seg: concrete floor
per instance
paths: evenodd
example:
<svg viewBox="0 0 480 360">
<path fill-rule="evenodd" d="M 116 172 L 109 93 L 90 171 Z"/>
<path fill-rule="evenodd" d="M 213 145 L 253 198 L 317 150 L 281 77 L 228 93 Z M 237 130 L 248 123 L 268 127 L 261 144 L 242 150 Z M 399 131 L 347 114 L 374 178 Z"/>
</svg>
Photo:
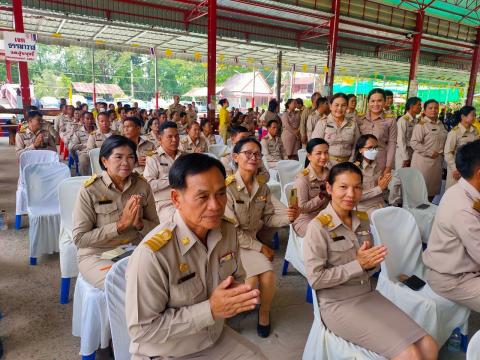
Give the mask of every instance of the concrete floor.
<svg viewBox="0 0 480 360">
<path fill-rule="evenodd" d="M 70 360 L 79 359 L 79 339 L 71 336 L 72 301 L 67 305 L 59 305 L 60 272 L 58 255 L 39 257 L 39 264 L 34 267 L 28 265 L 28 235 L 27 220 L 24 216 L 24 228 L 19 231 L 13 230 L 15 210 L 15 193 L 18 174 L 18 168 L 14 148 L 10 146 L 5 138 L 0 138 L 0 209 L 6 209 L 10 216 L 9 230 L 0 233 L 0 307 L 3 317 L 0 321 L 0 337 L 3 341 L 5 349 L 4 360 Z M 312 307 L 305 302 L 306 280 L 292 268 L 287 276 L 277 278 L 278 288 L 272 311 L 272 335 L 266 339 L 260 339 L 256 334 L 256 314 L 252 313 L 236 317 L 229 322 L 232 327 L 251 340 L 259 344 L 269 359 L 281 360 L 300 359 L 313 320 Z M 274 262 L 276 273 L 280 274 L 285 249 L 286 231 L 281 232 L 282 246 Z M 441 360 L 455 360 L 465 359 L 464 353 L 450 353 L 444 347 L 440 356 Z M 480 328 L 480 317 L 474 312 L 470 320 L 470 333 L 472 334 Z M 98 353 L 97 359 L 111 359 L 109 351 L 105 350 Z M 74 282 L 71 288 L 71 297 L 73 295 Z"/>
</svg>

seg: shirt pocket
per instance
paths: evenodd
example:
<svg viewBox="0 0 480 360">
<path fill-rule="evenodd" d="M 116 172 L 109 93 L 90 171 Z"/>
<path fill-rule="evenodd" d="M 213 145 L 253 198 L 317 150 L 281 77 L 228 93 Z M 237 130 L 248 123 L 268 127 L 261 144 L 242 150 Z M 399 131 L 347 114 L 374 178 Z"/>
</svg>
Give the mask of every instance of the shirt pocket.
<svg viewBox="0 0 480 360">
<path fill-rule="evenodd" d="M 116 202 L 113 202 L 109 204 L 99 204 L 99 203 L 94 205 L 94 209 L 97 215 L 97 226 L 101 226 L 115 222 L 119 219 L 119 210 Z"/>
<path fill-rule="evenodd" d="M 219 262 L 218 274 L 219 278 L 219 282 L 220 282 L 224 280 L 229 276 L 234 276 L 238 269 L 238 265 L 236 257 L 236 253 L 232 252 L 229 259 L 228 260 L 224 260 L 220 259 Z"/>
<path fill-rule="evenodd" d="M 345 237 L 344 239 L 335 241 L 332 239 L 329 240 L 329 257 L 328 262 L 334 265 L 340 265 L 345 264 L 351 261 L 356 257 L 356 253 L 352 239 Z"/>
<path fill-rule="evenodd" d="M 203 292 L 204 287 L 202 282 L 197 273 L 194 277 L 178 284 L 172 284 L 170 287 L 170 307 L 179 307 L 194 304 L 198 302 L 198 298 Z M 188 277 L 188 274 L 184 275 Z M 181 278 L 180 276 L 178 282 Z"/>
</svg>

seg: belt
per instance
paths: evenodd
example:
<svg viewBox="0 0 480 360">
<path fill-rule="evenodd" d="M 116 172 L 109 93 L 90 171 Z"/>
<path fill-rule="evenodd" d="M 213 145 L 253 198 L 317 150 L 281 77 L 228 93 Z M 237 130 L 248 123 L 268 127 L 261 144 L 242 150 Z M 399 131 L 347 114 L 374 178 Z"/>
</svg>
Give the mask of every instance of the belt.
<svg viewBox="0 0 480 360">
<path fill-rule="evenodd" d="M 338 162 L 348 162 L 350 158 L 348 157 L 339 157 L 330 155 L 329 158 L 334 160 Z"/>
</svg>

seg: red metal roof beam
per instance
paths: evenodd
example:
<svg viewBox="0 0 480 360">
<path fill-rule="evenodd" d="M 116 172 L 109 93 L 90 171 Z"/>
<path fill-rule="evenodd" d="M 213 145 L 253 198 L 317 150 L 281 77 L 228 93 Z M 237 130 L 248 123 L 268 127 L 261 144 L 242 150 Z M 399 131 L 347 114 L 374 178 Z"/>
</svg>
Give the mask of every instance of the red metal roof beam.
<svg viewBox="0 0 480 360">
<path fill-rule="evenodd" d="M 328 35 L 328 31 L 327 33 L 318 33 L 317 30 L 324 29 L 328 28 L 330 24 L 330 20 L 327 21 L 322 23 L 307 30 L 300 33 L 299 37 L 299 41 L 311 39 L 320 37 Z"/>
<path fill-rule="evenodd" d="M 13 10 L 13 8 L 9 6 L 0 5 L 0 11 L 8 11 L 12 12 Z"/>
<path fill-rule="evenodd" d="M 204 0 L 193 8 L 188 15 L 186 15 L 185 19 L 185 23 L 186 29 L 188 32 L 188 27 L 190 23 L 195 21 L 207 15 L 209 13 L 203 9 L 208 6 L 208 0 Z"/>
</svg>

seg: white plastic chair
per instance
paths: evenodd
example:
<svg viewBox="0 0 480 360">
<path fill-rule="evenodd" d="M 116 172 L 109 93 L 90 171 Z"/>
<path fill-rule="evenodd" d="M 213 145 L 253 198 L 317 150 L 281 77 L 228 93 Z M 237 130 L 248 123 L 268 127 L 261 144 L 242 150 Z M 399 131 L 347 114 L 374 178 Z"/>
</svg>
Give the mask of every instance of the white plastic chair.
<svg viewBox="0 0 480 360">
<path fill-rule="evenodd" d="M 216 144 L 219 144 L 224 145 L 224 143 L 223 138 L 219 135 L 214 135 Z"/>
<path fill-rule="evenodd" d="M 52 163 L 41 163 L 28 165 L 24 170 L 25 181 L 28 205 L 27 210 L 29 219 L 30 265 L 36 265 L 38 255 L 51 254 L 59 251 L 60 211 L 59 206 L 58 187 L 63 180 L 70 177 L 70 169 L 63 163 L 54 162 Z"/>
<path fill-rule="evenodd" d="M 477 331 L 473 336 L 470 341 L 468 345 L 466 356 L 466 360 L 480 360 L 480 331 Z"/>
<path fill-rule="evenodd" d="M 208 150 L 208 152 L 213 154 L 218 158 L 219 158 L 226 152 L 227 148 L 225 145 L 221 144 L 215 144 L 213 145 L 209 145 Z"/>
<path fill-rule="evenodd" d="M 27 200 L 25 187 L 24 174 L 24 170 L 26 166 L 31 164 L 42 163 L 59 162 L 59 157 L 57 153 L 53 151 L 49 150 L 33 150 L 31 151 L 26 151 L 21 154 L 19 158 L 19 176 L 17 188 L 16 193 L 16 219 L 15 226 L 17 230 L 21 228 L 21 216 L 27 214 Z"/>
<path fill-rule="evenodd" d="M 125 303 L 126 285 L 125 274 L 129 258 L 127 257 L 114 264 L 107 274 L 105 281 L 105 292 L 107 305 L 107 309 L 111 332 L 114 352 L 114 358 L 117 360 L 130 360 L 130 355 L 129 350 L 130 340 L 125 312 Z"/>
<path fill-rule="evenodd" d="M 100 166 L 99 160 L 100 148 L 94 148 L 89 151 L 89 156 L 91 169 L 92 175 L 94 174 L 101 175 L 102 171 L 103 171 Z"/>
<path fill-rule="evenodd" d="M 294 181 L 296 175 L 301 171 L 302 167 L 298 161 L 294 160 L 280 160 L 277 164 L 277 168 L 280 184 L 282 189 L 284 189 L 285 185 L 289 183 Z M 282 191 L 281 197 L 280 201 L 285 205 L 288 206 L 286 197 L 284 192 Z"/>
<path fill-rule="evenodd" d="M 376 289 L 407 314 L 426 331 L 437 340 L 440 347 L 445 343 L 455 328 L 460 327 L 463 335 L 467 333 L 468 319 L 470 310 L 438 295 L 426 284 L 420 291 L 414 291 L 398 281 L 398 275 L 403 274 L 408 276 L 415 275 L 425 280 L 425 268 L 421 258 L 422 246 L 420 234 L 414 218 L 409 212 L 401 208 L 387 207 L 387 208 L 375 210 L 371 216 L 373 236 L 376 244 L 384 244 L 388 249 L 388 255 L 381 265 L 381 270 Z"/>
<path fill-rule="evenodd" d="M 60 217 L 61 218 L 60 227 L 59 243 L 60 255 L 61 282 L 60 299 L 60 304 L 67 304 L 69 300 L 70 279 L 78 275 L 77 254 L 77 248 L 73 241 L 72 231 L 73 227 L 73 220 L 72 216 L 74 207 L 78 193 L 83 182 L 90 177 L 85 176 L 83 177 L 74 177 L 65 179 L 59 186 L 59 195 Z"/>
<path fill-rule="evenodd" d="M 302 167 L 303 165 L 304 167 L 306 156 L 307 158 L 307 153 L 306 149 L 299 149 L 297 154 L 299 160 L 298 160 Z"/>
<path fill-rule="evenodd" d="M 72 335 L 81 338 L 80 343 L 80 354 L 84 360 L 95 359 L 95 353 L 98 348 L 107 348 L 111 339 L 110 328 L 107 311 L 105 292 L 94 287 L 84 280 L 81 274 L 78 274 L 76 283 L 73 303 L 72 326 Z"/>
<path fill-rule="evenodd" d="M 402 168 L 397 170 L 401 183 L 403 202 L 403 208 L 409 211 L 414 217 L 419 228 L 423 242 L 427 243 L 430 234 L 437 209 L 437 206 L 428 201 L 428 194 L 425 182 L 422 174 L 417 170 L 413 168 Z M 417 208 L 418 206 L 424 204 L 429 206 L 424 209 Z"/>
<path fill-rule="evenodd" d="M 318 301 L 314 290 L 313 297 L 314 319 L 305 347 L 303 355 L 303 360 L 325 360 L 329 359 L 340 360 L 364 360 L 368 359 L 373 360 L 386 360 L 385 358 L 375 353 L 360 347 L 337 336 L 332 332 L 326 328 L 321 319 Z"/>
</svg>

